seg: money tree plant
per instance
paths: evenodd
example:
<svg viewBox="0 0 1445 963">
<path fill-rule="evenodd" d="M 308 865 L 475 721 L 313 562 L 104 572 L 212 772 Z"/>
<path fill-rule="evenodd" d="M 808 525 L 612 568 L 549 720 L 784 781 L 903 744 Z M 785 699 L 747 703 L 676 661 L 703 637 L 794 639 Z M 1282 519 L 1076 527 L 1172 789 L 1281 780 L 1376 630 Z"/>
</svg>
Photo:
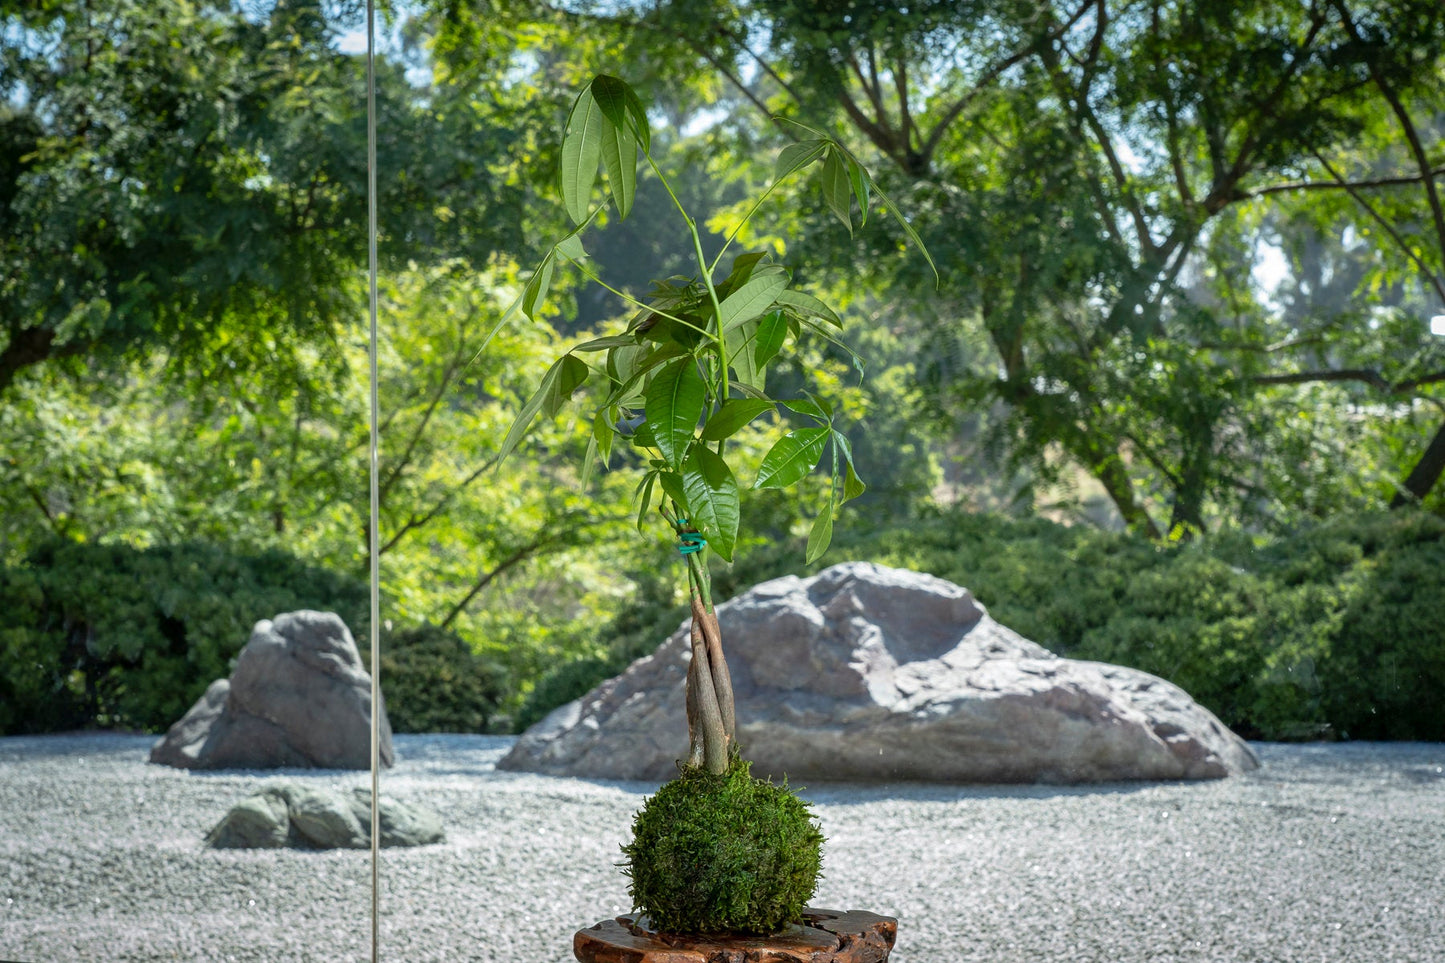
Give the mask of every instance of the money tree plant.
<svg viewBox="0 0 1445 963">
<path fill-rule="evenodd" d="M 738 752 L 732 685 L 711 593 L 707 552 L 731 562 L 742 522 L 739 473 L 728 451 L 729 439 L 754 420 L 783 406 L 806 422 L 777 439 L 748 483 L 755 489 L 792 487 L 824 464 L 830 480 L 808 537 L 807 560 L 820 558 L 830 541 L 836 509 L 863 492 L 848 440 L 835 426 L 835 410 L 820 396 L 777 398 L 768 393 L 768 368 L 807 338 L 821 339 L 857 357 L 837 339 L 842 320 L 821 300 L 792 286 L 790 272 L 764 251 L 738 251 L 721 271 L 740 233 L 762 204 L 788 182 L 817 169 L 825 205 L 852 233 L 855 201 L 864 223 L 876 198 L 927 259 L 921 240 L 855 157 L 827 133 L 790 123 L 801 139 L 780 151 L 771 182 L 753 201 L 713 259 L 705 257 L 696 217 L 685 208 L 653 153 L 647 113 L 636 93 L 621 79 L 601 74 L 580 91 L 565 125 L 561 149 L 561 195 L 575 228 L 549 250 L 528 281 L 516 307 L 533 319 L 543 308 L 556 268 L 565 262 L 636 310 L 623 332 L 576 344 L 550 366 L 503 441 L 502 458 L 514 450 L 537 417 L 555 417 L 585 382 L 601 381 L 582 473 L 584 486 L 598 460 L 605 464 L 625 445 L 647 466 L 636 491 L 638 527 L 661 522 L 677 540 L 688 581 L 691 612 L 691 653 L 685 685 L 689 747 L 680 778 L 658 792 L 639 815 L 627 854 L 634 901 L 660 929 L 676 932 L 772 932 L 797 919 L 816 882 L 820 838 L 804 805 L 784 789 L 750 778 Z M 641 161 L 672 200 L 695 257 L 695 274 L 658 280 L 643 298 L 613 287 L 592 268 L 581 237 L 610 202 L 621 219 L 631 214 Z"/>
</svg>

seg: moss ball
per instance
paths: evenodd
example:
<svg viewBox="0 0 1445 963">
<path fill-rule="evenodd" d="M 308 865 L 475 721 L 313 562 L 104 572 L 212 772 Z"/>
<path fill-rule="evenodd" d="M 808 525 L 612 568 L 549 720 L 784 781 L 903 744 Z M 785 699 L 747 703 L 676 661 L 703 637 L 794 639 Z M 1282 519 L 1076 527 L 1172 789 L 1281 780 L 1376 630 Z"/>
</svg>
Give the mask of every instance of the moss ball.
<svg viewBox="0 0 1445 963">
<path fill-rule="evenodd" d="M 697 768 L 685 768 L 679 777 L 661 787 L 635 816 L 632 843 L 623 846 L 633 903 L 662 933 L 770 935 L 797 921 L 814 892 L 820 873 L 822 835 L 809 806 L 785 787 L 751 777 L 748 764 L 735 760 L 727 772 L 718 776 Z"/>
</svg>

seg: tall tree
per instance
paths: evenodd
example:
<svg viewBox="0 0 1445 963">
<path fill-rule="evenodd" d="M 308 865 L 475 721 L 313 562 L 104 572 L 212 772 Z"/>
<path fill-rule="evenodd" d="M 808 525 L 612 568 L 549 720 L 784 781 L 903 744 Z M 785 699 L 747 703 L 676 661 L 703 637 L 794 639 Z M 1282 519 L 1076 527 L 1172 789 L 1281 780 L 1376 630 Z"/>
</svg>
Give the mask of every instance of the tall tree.
<svg viewBox="0 0 1445 963">
<path fill-rule="evenodd" d="M 221 0 L 119 0 L 107 4 L 4 1 L 0 10 L 0 214 L 0 392 L 24 369 L 45 359 L 83 356 L 89 361 L 158 348 L 198 364 L 262 363 L 276 342 L 327 338 L 354 312 L 357 275 L 365 253 L 365 102 L 362 64 L 334 49 L 335 29 L 320 0 L 278 0 L 251 18 Z M 528 251 L 520 220 L 529 184 L 516 176 L 514 149 L 532 130 L 529 109 L 550 120 L 550 112 L 454 89 L 418 90 L 408 84 L 399 63 L 380 64 L 382 254 L 390 264 L 459 254 L 484 265 L 496 254 Z"/>
<path fill-rule="evenodd" d="M 1330 155 L 1360 149 L 1375 117 L 1425 116 L 1438 109 L 1445 12 L 1430 0 L 1222 4 L 1201 0 L 991 0 L 899 4 L 874 0 L 824 5 L 803 0 L 679 0 L 607 17 L 556 7 L 590 26 L 603 22 L 735 85 L 737 100 L 767 114 L 843 124 L 893 166 L 893 184 L 946 269 L 945 311 L 914 310 L 938 321 L 939 360 L 961 323 L 986 331 L 993 357 L 972 359 L 960 375 L 936 366 L 945 404 L 957 407 L 1001 402 L 1009 416 L 999 424 L 1016 459 L 1042 465 L 1056 449 L 1097 478 L 1128 525 L 1155 535 L 1203 529 L 1210 513 L 1292 496 L 1261 489 L 1255 448 L 1271 445 L 1269 393 L 1304 376 L 1291 352 L 1259 350 L 1288 339 L 1249 279 L 1259 249 L 1246 243 L 1257 229 L 1258 211 L 1304 190 L 1364 191 L 1407 184 L 1433 199 L 1442 152 L 1398 123 L 1389 137 L 1402 163 L 1386 171 L 1343 172 Z M 899 243 L 882 221 L 858 243 L 822 252 L 917 306 L 927 281 L 916 272 L 879 274 L 880 254 Z M 1408 376 L 1380 375 L 1398 395 L 1435 384 L 1439 367 Z M 1418 205 L 1384 215 L 1402 237 L 1434 212 Z M 1423 328 L 1410 341 L 1423 351 Z"/>
</svg>

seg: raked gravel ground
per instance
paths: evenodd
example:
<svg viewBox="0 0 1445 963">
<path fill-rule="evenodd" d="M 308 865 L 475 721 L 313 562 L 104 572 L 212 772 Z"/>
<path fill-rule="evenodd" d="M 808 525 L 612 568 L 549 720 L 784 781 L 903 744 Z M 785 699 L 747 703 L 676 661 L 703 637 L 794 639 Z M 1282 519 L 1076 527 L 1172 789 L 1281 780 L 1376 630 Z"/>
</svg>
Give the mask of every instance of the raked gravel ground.
<svg viewBox="0 0 1445 963">
<path fill-rule="evenodd" d="M 827 836 L 824 879 L 813 905 L 874 910 L 901 920 L 895 963 L 1214 963 L 1442 963 L 1445 959 L 1445 744 L 1258 745 L 1265 766 L 1247 777 L 1193 784 L 1121 784 L 1091 788 L 831 785 L 807 789 Z M 368 852 L 212 851 L 201 838 L 231 804 L 274 777 L 298 778 L 331 787 L 366 785 L 368 774 L 305 771 L 189 773 L 146 764 L 150 737 L 85 734 L 0 739 L 0 958 L 9 961 L 358 961 L 370 959 L 370 865 Z M 493 767 L 513 739 L 469 736 L 399 736 L 399 766 L 383 775 L 382 793 L 435 808 L 449 827 L 444 845 L 384 852 L 381 861 L 381 959 L 387 961 L 481 961 L 565 963 L 575 928 L 627 909 L 625 880 L 614 867 L 633 812 L 656 786 L 500 773 Z"/>
</svg>

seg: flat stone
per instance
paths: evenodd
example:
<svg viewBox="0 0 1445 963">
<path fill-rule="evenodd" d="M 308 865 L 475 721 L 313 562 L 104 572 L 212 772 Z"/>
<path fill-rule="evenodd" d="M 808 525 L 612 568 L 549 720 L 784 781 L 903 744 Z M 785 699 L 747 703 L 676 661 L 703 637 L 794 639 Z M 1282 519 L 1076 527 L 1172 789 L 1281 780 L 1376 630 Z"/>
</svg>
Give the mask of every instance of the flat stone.
<svg viewBox="0 0 1445 963">
<path fill-rule="evenodd" d="M 809 907 L 803 912 L 803 925 L 792 925 L 778 935 L 763 937 L 690 937 L 657 933 L 648 927 L 644 916 L 623 915 L 577 932 L 574 938 L 574 955 L 580 963 L 885 963 L 897 938 L 897 919 L 858 910 L 841 911 Z"/>
<path fill-rule="evenodd" d="M 287 801 L 281 795 L 263 792 L 249 797 L 236 804 L 207 836 L 207 842 L 215 848 L 283 848 L 288 845 L 290 832 Z"/>
<path fill-rule="evenodd" d="M 1257 768 L 1258 762 L 1250 747 L 1180 687 L 1132 668 L 1060 657 L 993 620 L 967 589 L 930 575 L 864 563 L 845 563 L 806 579 L 789 576 L 766 582 L 717 607 L 737 704 L 739 743 L 755 774 L 813 784 L 828 781 L 1038 782 L 1057 783 L 1217 778 Z M 575 702 L 561 707 L 524 733 L 497 768 L 587 778 L 667 780 L 687 753 L 685 678 L 691 651 L 686 623 L 654 652 Z"/>
<path fill-rule="evenodd" d="M 206 836 L 207 843 L 216 848 L 302 848 L 306 849 L 369 848 L 371 836 L 370 789 L 358 788 L 347 794 L 290 782 L 273 782 L 236 804 Z M 429 810 L 382 795 L 379 802 L 380 842 L 383 847 L 406 847 L 442 842 L 445 836 L 440 817 Z"/>
</svg>

